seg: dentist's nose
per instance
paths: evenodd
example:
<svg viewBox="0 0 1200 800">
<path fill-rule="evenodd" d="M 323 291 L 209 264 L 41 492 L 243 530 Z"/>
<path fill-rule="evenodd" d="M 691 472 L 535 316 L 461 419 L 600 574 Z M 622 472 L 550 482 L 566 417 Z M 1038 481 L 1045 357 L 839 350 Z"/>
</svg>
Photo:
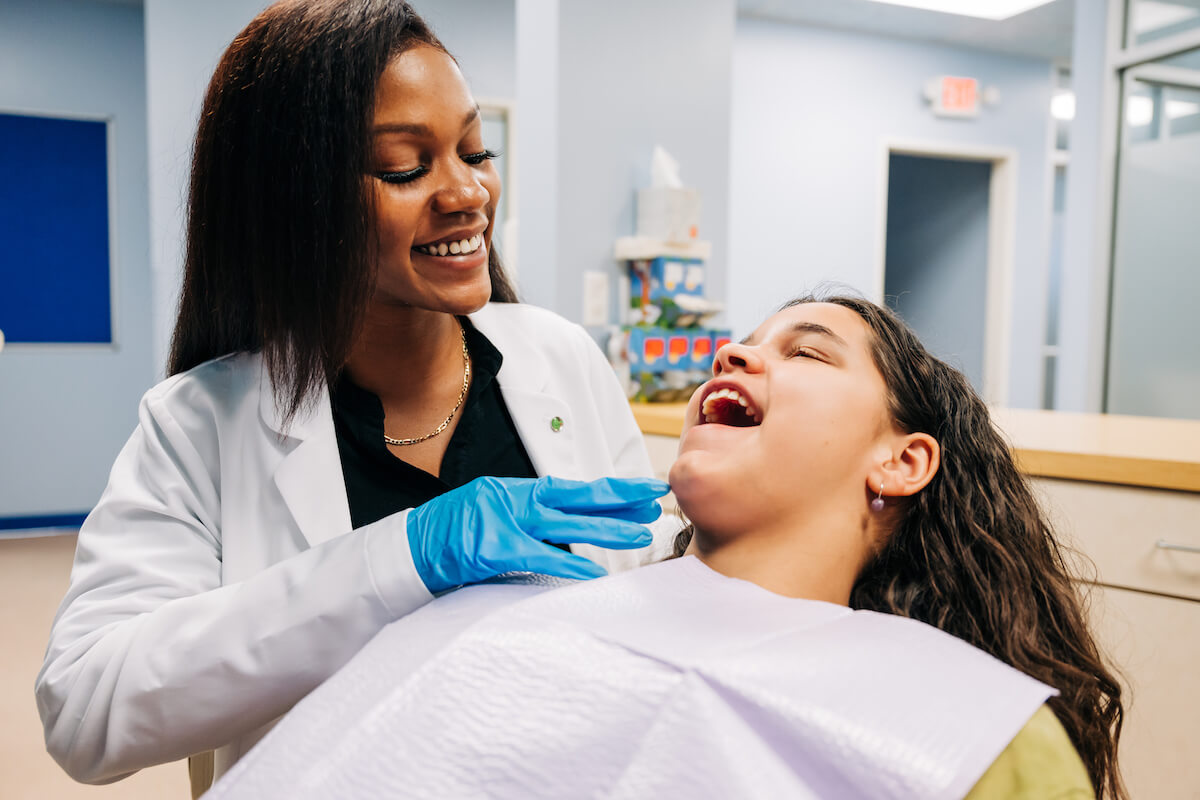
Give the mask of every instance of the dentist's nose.
<svg viewBox="0 0 1200 800">
<path fill-rule="evenodd" d="M 717 376 L 734 369 L 739 369 L 746 372 L 760 372 L 763 366 L 763 361 L 756 348 L 740 343 L 731 342 L 724 345 L 717 351 L 713 366 L 713 375 Z"/>
<path fill-rule="evenodd" d="M 435 196 L 435 207 L 438 212 L 445 214 L 464 212 L 475 212 L 486 206 L 491 199 L 491 194 L 470 165 L 460 164 L 452 168 Z"/>
</svg>

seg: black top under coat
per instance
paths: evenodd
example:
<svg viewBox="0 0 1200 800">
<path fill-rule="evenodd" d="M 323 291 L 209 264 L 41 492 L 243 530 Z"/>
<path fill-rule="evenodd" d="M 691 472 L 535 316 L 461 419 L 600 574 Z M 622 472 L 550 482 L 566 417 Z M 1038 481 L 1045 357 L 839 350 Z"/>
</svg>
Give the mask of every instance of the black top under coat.
<svg viewBox="0 0 1200 800">
<path fill-rule="evenodd" d="M 353 528 L 357 529 L 403 509 L 415 507 L 481 476 L 516 477 L 538 477 L 521 441 L 495 379 L 503 362 L 501 352 L 465 318 L 461 317 L 472 362 L 471 384 L 437 475 L 433 475 L 402 460 L 404 447 L 389 448 L 384 441 L 384 411 L 378 396 L 352 382 L 344 373 L 331 392 L 331 404 Z"/>
</svg>

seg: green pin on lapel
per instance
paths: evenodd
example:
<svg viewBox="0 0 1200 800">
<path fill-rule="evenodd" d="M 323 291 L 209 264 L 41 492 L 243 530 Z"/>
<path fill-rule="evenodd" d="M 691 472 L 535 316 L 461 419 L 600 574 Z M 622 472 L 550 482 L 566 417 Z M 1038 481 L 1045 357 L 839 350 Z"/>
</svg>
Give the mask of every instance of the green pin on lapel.
<svg viewBox="0 0 1200 800">
<path fill-rule="evenodd" d="M 550 424 L 551 430 L 556 433 L 560 432 L 563 428 L 564 422 L 562 418 L 558 416 L 556 416 L 551 419 Z"/>
</svg>

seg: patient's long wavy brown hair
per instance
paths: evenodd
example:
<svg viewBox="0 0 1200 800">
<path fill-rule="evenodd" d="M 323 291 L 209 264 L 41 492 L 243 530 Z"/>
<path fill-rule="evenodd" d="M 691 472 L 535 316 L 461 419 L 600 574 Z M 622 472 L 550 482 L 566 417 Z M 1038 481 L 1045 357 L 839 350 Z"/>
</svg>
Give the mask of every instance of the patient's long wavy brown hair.
<svg viewBox="0 0 1200 800">
<path fill-rule="evenodd" d="M 934 435 L 941 447 L 941 468 L 923 491 L 896 506 L 896 526 L 858 578 L 850 596 L 850 607 L 906 616 L 936 626 L 1060 691 L 1048 702 L 1082 758 L 1099 797 L 1126 798 L 1117 763 L 1117 746 L 1123 719 L 1120 686 L 1101 655 L 1086 623 L 1083 599 L 1069 575 L 1064 552 L 1013 459 L 1008 445 L 992 424 L 987 408 L 962 373 L 928 353 L 913 332 L 892 312 L 857 297 L 811 295 L 789 302 L 784 308 L 808 302 L 836 303 L 857 313 L 872 331 L 873 358 L 888 387 L 891 416 L 903 431 Z M 681 555 L 694 531 L 689 525 L 676 542 L 676 553 Z"/>
</svg>

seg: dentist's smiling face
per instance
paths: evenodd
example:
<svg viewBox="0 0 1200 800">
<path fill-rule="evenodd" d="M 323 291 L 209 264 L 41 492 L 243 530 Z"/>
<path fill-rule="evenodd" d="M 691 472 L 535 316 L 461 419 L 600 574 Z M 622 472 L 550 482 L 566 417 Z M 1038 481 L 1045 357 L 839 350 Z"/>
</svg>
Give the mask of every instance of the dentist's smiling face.
<svg viewBox="0 0 1200 800">
<path fill-rule="evenodd" d="M 404 52 L 389 64 L 378 83 L 373 128 L 373 157 L 366 180 L 374 196 L 378 270 L 374 296 L 375 302 L 463 314 L 477 310 L 489 300 L 491 288 L 488 272 L 488 257 L 501 183 L 482 138 L 479 111 L 455 62 L 445 52 L 421 45 Z"/>
<path fill-rule="evenodd" d="M 670 470 L 670 482 L 682 509 L 701 531 L 720 537 L 736 535 L 741 530 L 776 523 L 796 513 L 820 513 L 821 507 L 854 509 L 862 505 L 865 479 L 883 451 L 893 428 L 887 407 L 887 389 L 871 355 L 871 332 L 860 316 L 846 307 L 825 303 L 806 303 L 787 308 L 768 319 L 746 341 L 722 346 L 714 364 L 714 378 L 698 389 L 689 403 L 677 459 Z"/>
</svg>

